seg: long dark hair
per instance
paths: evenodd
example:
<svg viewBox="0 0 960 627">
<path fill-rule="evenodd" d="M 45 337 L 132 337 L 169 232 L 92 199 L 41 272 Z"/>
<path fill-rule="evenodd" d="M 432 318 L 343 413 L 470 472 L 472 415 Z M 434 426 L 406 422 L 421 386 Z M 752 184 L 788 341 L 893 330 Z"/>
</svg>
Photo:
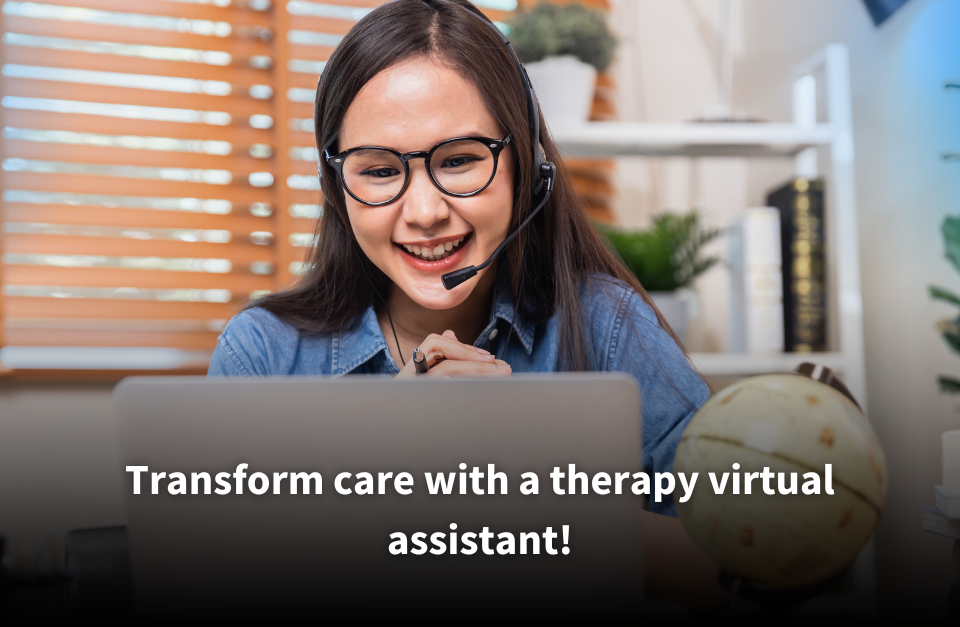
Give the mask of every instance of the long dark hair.
<svg viewBox="0 0 960 627">
<path fill-rule="evenodd" d="M 511 232 L 532 210 L 532 143 L 524 86 L 515 62 L 486 17 L 467 0 L 394 0 L 370 12 L 351 29 L 329 58 L 317 93 L 317 135 L 320 150 L 328 146 L 336 154 L 338 136 L 346 111 L 360 90 L 378 73 L 404 60 L 428 56 L 453 68 L 477 88 L 489 110 L 511 136 L 515 167 Z M 640 283 L 603 244 L 573 189 L 557 149 L 547 129 L 541 125 L 540 139 L 547 158 L 558 166 L 554 191 L 545 207 L 499 257 L 497 269 L 498 289 L 508 289 L 522 317 L 536 323 L 558 314 L 561 342 L 558 370 L 596 370 L 588 349 L 580 300 L 580 285 L 599 276 L 618 279 L 631 287 L 651 306 L 661 327 L 683 347 Z M 387 295 L 392 281 L 361 252 L 350 226 L 343 192 L 334 170 L 321 159 L 321 185 L 324 200 L 317 241 L 307 273 L 292 288 L 262 297 L 248 306 L 264 307 L 305 334 L 333 333 L 354 326 L 379 294 Z"/>
</svg>

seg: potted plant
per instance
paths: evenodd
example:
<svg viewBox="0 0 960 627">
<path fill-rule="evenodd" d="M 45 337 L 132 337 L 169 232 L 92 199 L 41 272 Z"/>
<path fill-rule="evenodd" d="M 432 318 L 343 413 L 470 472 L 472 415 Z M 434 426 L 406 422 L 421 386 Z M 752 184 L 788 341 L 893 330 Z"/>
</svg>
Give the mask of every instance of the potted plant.
<svg viewBox="0 0 960 627">
<path fill-rule="evenodd" d="M 586 122 L 589 118 L 595 88 L 597 72 L 608 68 L 618 41 L 607 25 L 603 11 L 589 9 L 578 3 L 559 5 L 542 2 L 530 10 L 521 12 L 509 23 L 511 38 L 518 55 L 525 65 L 547 122 L 553 124 Z"/>
<path fill-rule="evenodd" d="M 607 227 L 598 227 L 606 237 L 612 249 L 648 292 L 670 325 L 681 339 L 685 341 L 688 315 L 687 310 L 688 300 L 682 296 L 682 290 L 692 287 L 694 279 L 714 266 L 720 259 L 714 256 L 704 257 L 702 248 L 721 234 L 721 229 L 703 228 L 697 210 L 683 215 L 668 212 L 655 217 L 650 229 L 631 231 Z"/>
</svg>

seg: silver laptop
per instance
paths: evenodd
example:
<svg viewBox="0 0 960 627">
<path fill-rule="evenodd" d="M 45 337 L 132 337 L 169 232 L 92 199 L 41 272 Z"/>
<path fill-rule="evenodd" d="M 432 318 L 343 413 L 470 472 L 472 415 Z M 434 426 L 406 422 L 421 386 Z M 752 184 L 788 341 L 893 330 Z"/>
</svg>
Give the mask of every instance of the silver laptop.
<svg viewBox="0 0 960 627">
<path fill-rule="evenodd" d="M 231 379 L 188 377 L 129 378 L 114 391 L 123 465 L 141 468 L 123 473 L 132 571 L 139 618 L 161 620 L 191 616 L 261 618 L 386 618 L 404 616 L 450 620 L 592 616 L 637 611 L 643 599 L 640 522 L 643 501 L 625 485 L 622 495 L 579 494 L 594 474 L 641 471 L 640 399 L 634 380 L 616 373 L 569 375 L 520 375 L 504 380 L 397 381 L 375 377 Z M 523 473 L 536 473 L 539 494 L 522 494 Z M 570 495 L 569 465 L 579 474 Z M 550 477 L 556 467 L 565 474 L 562 480 Z M 566 494 L 554 494 L 555 480 Z"/>
</svg>

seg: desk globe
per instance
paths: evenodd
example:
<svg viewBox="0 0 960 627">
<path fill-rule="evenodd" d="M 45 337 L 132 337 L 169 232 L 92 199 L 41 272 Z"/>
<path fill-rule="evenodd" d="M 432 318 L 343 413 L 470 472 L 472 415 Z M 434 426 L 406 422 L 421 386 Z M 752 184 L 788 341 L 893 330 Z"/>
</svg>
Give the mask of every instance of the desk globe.
<svg viewBox="0 0 960 627">
<path fill-rule="evenodd" d="M 886 460 L 874 431 L 846 388 L 825 368 L 804 363 L 795 374 L 764 375 L 742 380 L 711 397 L 694 416 L 684 433 L 675 456 L 675 472 L 701 473 L 690 501 L 678 504 L 679 516 L 695 544 L 727 572 L 764 587 L 779 589 L 809 588 L 833 578 L 850 566 L 873 532 L 884 506 L 887 482 Z M 784 489 L 791 488 L 791 473 L 796 473 L 796 494 L 780 494 L 779 476 L 769 482 L 775 495 L 765 494 L 760 479 L 753 479 L 751 493 L 745 494 L 744 473 L 762 472 L 765 467 L 783 475 Z M 803 494 L 804 473 L 820 474 L 820 494 Z M 730 473 L 724 494 L 716 495 L 710 478 L 711 471 L 720 482 L 724 473 Z M 832 464 L 833 495 L 825 494 L 824 464 Z M 740 494 L 732 494 L 734 472 L 740 472 Z"/>
</svg>

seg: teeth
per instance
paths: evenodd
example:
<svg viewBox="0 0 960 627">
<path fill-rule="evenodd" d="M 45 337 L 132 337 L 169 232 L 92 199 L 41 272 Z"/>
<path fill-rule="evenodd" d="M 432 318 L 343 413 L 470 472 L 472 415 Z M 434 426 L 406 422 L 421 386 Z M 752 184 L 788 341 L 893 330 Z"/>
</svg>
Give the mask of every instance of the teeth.
<svg viewBox="0 0 960 627">
<path fill-rule="evenodd" d="M 451 252 L 463 242 L 465 238 L 462 237 L 456 240 L 452 240 L 436 246 L 432 248 L 422 247 L 414 245 L 403 245 L 406 250 L 412 254 L 429 261 L 433 261 L 446 258 Z"/>
</svg>

